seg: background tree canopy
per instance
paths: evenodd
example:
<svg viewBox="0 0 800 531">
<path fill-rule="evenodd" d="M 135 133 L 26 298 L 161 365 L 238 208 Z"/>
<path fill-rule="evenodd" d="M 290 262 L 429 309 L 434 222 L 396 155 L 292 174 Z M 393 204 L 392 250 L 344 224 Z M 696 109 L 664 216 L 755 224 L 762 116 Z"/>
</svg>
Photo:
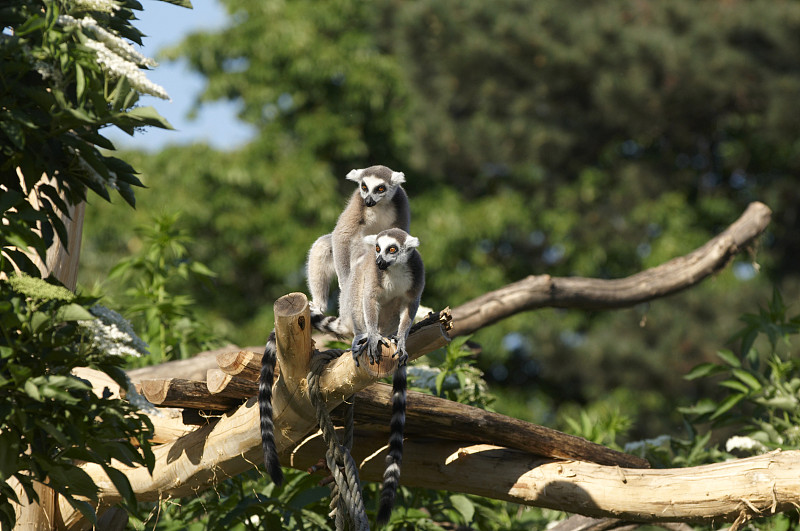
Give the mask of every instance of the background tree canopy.
<svg viewBox="0 0 800 531">
<path fill-rule="evenodd" d="M 314 238 L 330 230 L 353 187 L 343 179 L 350 169 L 380 163 L 405 172 L 412 209 L 412 233 L 419 237 L 429 279 L 422 304 L 434 307 L 454 305 L 530 274 L 619 277 L 690 251 L 736 218 L 750 200 L 762 200 L 774 210 L 772 229 L 755 256 L 761 274 L 748 262 L 740 262 L 696 290 L 635 309 L 603 314 L 551 310 L 514 317 L 474 336 L 484 349 L 479 361 L 499 397 L 497 410 L 552 425 L 557 409 L 594 403 L 634 416 L 633 437 L 661 433 L 681 424 L 668 397 L 684 396 L 687 403 L 710 390 L 680 378 L 694 365 L 712 357 L 736 329 L 739 314 L 768 299 L 771 284 L 779 284 L 789 301 L 798 294 L 796 262 L 800 246 L 797 175 L 800 165 L 800 59 L 800 3 L 774 0 L 641 2 L 424 0 L 404 2 L 224 0 L 233 23 L 219 32 L 194 34 L 166 55 L 185 60 L 209 82 L 199 102 L 227 99 L 240 103 L 239 118 L 258 127 L 257 138 L 233 152 L 219 152 L 201 144 L 125 155 L 150 189 L 136 214 L 96 205 L 88 214 L 82 282 L 92 283 L 120 257 L 144 245 L 125 228 L 157 213 L 182 211 L 181 223 L 195 239 L 190 254 L 218 274 L 212 284 L 191 281 L 190 290 L 210 328 L 239 344 L 262 344 L 271 327 L 272 301 L 289 291 L 304 290 L 304 257 Z M 105 288 L 121 301 L 125 295 L 111 285 Z"/>
</svg>

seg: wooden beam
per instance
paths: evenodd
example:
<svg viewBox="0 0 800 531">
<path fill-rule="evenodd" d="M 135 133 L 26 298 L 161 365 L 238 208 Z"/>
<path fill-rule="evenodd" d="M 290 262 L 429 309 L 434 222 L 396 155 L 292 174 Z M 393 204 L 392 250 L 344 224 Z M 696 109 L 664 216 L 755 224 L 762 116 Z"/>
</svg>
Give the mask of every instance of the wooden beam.
<svg viewBox="0 0 800 531">
<path fill-rule="evenodd" d="M 249 379 L 237 377 L 222 371 L 221 369 L 211 369 L 207 372 L 206 385 L 211 394 L 239 400 L 248 398 L 256 395 L 258 390 L 258 382 Z"/>
<path fill-rule="evenodd" d="M 459 492 L 596 517 L 605 517 L 640 522 L 734 522 L 785 511 L 794 511 L 800 498 L 800 451 L 774 452 L 754 457 L 695 467 L 675 469 L 636 469 L 543 458 L 524 452 L 490 445 L 465 445 L 458 442 L 409 437 L 405 441 L 401 485 Z M 353 451 L 362 481 L 381 481 L 384 467 L 386 439 L 383 433 L 356 431 Z M 295 468 L 308 468 L 317 462 L 325 447 L 320 435 L 309 438 L 286 454 L 287 462 Z"/>
<path fill-rule="evenodd" d="M 263 353 L 258 353 L 247 350 L 241 350 L 237 351 L 228 351 L 217 354 L 216 361 L 219 369 L 229 375 L 257 382 L 260 374 L 261 360 Z"/>
<path fill-rule="evenodd" d="M 145 380 L 141 382 L 142 393 L 148 401 L 157 406 L 191 408 L 203 410 L 229 410 L 240 402 L 236 399 L 230 398 L 216 394 L 211 394 L 205 382 L 172 378 L 156 380 Z"/>
<path fill-rule="evenodd" d="M 598 444 L 548 428 L 496 413 L 415 391 L 408 391 L 407 400 L 405 433 L 412 439 L 416 436 L 458 441 L 473 444 L 486 443 L 524 451 L 538 456 L 578 460 L 608 465 L 636 468 L 650 468 L 648 461 L 639 457 L 619 452 Z M 379 431 L 388 433 L 391 414 L 391 385 L 376 383 L 357 393 L 354 397 L 356 426 L 361 430 L 366 426 L 377 426 Z M 341 421 L 343 414 L 340 407 L 331 414 L 336 419 Z"/>
</svg>

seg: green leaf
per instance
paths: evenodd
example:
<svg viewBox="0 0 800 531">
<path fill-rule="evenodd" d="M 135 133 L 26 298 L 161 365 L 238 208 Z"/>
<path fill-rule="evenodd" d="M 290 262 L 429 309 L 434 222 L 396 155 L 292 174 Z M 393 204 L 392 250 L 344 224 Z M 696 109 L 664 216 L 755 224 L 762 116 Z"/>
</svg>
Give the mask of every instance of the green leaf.
<svg viewBox="0 0 800 531">
<path fill-rule="evenodd" d="M 474 516 L 475 510 L 474 504 L 465 496 L 457 494 L 450 496 L 450 502 L 462 516 L 464 520 L 464 524 L 468 524 L 471 523 Z"/>
<path fill-rule="evenodd" d="M 95 319 L 95 316 L 91 314 L 88 310 L 79 304 L 75 303 L 72 303 L 60 308 L 56 314 L 56 318 L 62 322 L 89 320 Z"/>
<path fill-rule="evenodd" d="M 0 123 L 0 128 L 19 151 L 24 150 L 25 144 L 25 138 L 23 129 L 17 122 L 8 120 L 2 120 Z"/>
<path fill-rule="evenodd" d="M 27 395 L 36 401 L 41 402 L 42 398 L 39 392 L 38 386 L 31 380 L 27 380 L 24 385 L 24 389 Z"/>
<path fill-rule="evenodd" d="M 710 413 L 716 410 L 717 404 L 713 400 L 707 399 L 702 399 L 695 404 L 695 405 L 687 407 L 681 407 L 677 409 L 684 414 L 688 414 L 701 415 Z"/>
<path fill-rule="evenodd" d="M 738 394 L 736 395 L 732 395 L 725 399 L 715 412 L 711 415 L 710 420 L 714 420 L 718 418 L 725 413 L 731 409 L 743 399 L 745 398 L 745 394 Z"/>
<path fill-rule="evenodd" d="M 120 115 L 136 126 L 147 125 L 158 127 L 165 129 L 174 130 L 173 126 L 163 117 L 159 114 L 155 108 L 151 106 L 145 107 L 136 107 Z"/>
<path fill-rule="evenodd" d="M 18 470 L 19 458 L 21 451 L 19 437 L 7 430 L 0 432 L 0 482 L 5 481 L 14 473 Z"/>
<path fill-rule="evenodd" d="M 85 76 L 82 68 L 79 63 L 75 63 L 76 83 L 76 94 L 78 101 L 82 101 L 84 93 L 86 84 L 85 80 Z"/>
<path fill-rule="evenodd" d="M 161 1 L 182 7 L 193 9 L 193 7 L 190 0 L 161 0 Z"/>
<path fill-rule="evenodd" d="M 684 376 L 684 379 L 691 380 L 721 373 L 727 370 L 723 367 L 714 363 L 704 363 L 694 367 L 689 373 Z"/>
<path fill-rule="evenodd" d="M 747 385 L 754 391 L 758 391 L 762 389 L 762 385 L 755 376 L 748 372 L 744 370 L 738 369 L 733 369 L 733 375 Z"/>
<path fill-rule="evenodd" d="M 125 501 L 135 507 L 136 499 L 132 487 L 126 475 L 120 471 L 112 467 L 105 464 L 102 464 L 103 469 L 115 486 Z"/>
<path fill-rule="evenodd" d="M 730 379 L 719 383 L 720 386 L 732 389 L 739 392 L 744 393 L 749 393 L 750 389 L 739 381 Z"/>
<path fill-rule="evenodd" d="M 717 356 L 721 358 L 724 362 L 733 367 L 741 367 L 741 363 L 737 356 L 729 350 L 725 349 L 723 350 L 717 351 Z"/>
</svg>

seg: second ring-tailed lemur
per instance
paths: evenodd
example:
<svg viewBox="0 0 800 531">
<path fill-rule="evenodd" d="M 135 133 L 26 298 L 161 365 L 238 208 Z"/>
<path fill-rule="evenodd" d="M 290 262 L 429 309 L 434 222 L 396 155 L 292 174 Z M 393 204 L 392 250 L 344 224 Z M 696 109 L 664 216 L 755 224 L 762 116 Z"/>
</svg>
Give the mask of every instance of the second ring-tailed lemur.
<svg viewBox="0 0 800 531">
<path fill-rule="evenodd" d="M 351 170 L 346 179 L 357 182 L 359 187 L 352 195 L 346 207 L 340 216 L 332 233 L 322 236 L 315 241 L 309 252 L 307 263 L 308 284 L 311 297 L 312 312 L 325 313 L 327 307 L 329 287 L 334 274 L 342 290 L 350 271 L 353 255 L 358 253 L 362 238 L 367 235 L 376 234 L 393 226 L 408 232 L 410 221 L 410 213 L 407 195 L 401 185 L 406 180 L 403 173 L 394 171 L 385 166 L 378 165 L 363 169 Z"/>
<path fill-rule="evenodd" d="M 378 165 L 363 169 L 356 169 L 349 172 L 346 178 L 359 184 L 339 218 L 333 232 L 318 238 L 310 248 L 307 264 L 308 283 L 311 296 L 312 324 L 324 331 L 324 323 L 336 319 L 323 316 L 328 304 L 328 291 L 333 275 L 337 276 L 341 293 L 347 280 L 353 256 L 360 252 L 363 237 L 395 226 L 407 232 L 410 222 L 410 213 L 407 195 L 401 185 L 406 180 L 403 173 L 394 171 L 384 166 Z M 276 360 L 275 336 L 273 329 L 266 344 L 262 362 L 258 394 L 261 435 L 265 466 L 275 484 L 279 485 L 284 481 L 275 446 L 272 401 L 272 385 Z"/>
<path fill-rule="evenodd" d="M 398 365 L 393 377 L 392 388 L 392 412 L 388 450 L 378 513 L 378 523 L 386 522 L 390 516 L 399 483 L 403 447 L 406 401 L 406 364 L 408 357 L 406 341 L 418 309 L 425 282 L 424 266 L 418 250 L 419 240 L 401 229 L 393 228 L 363 238 L 363 245 L 353 257 L 351 275 L 340 296 L 340 316 L 336 319 L 327 319 L 322 326 L 326 331 L 341 335 L 353 334 L 352 354 L 357 366 L 359 356 L 365 353 L 372 364 L 380 359 L 382 344 L 387 344 L 387 337 L 395 342 Z M 320 318 L 312 315 L 312 323 Z"/>
</svg>

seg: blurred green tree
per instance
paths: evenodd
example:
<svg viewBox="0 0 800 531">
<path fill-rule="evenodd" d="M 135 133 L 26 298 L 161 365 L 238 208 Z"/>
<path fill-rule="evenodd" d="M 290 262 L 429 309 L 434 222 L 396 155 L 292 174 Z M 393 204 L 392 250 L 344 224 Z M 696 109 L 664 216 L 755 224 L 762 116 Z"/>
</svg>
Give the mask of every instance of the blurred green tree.
<svg viewBox="0 0 800 531">
<path fill-rule="evenodd" d="M 698 388 L 679 379 L 680 370 L 712 355 L 734 320 L 773 281 L 782 281 L 789 293 L 796 293 L 795 257 L 800 249 L 795 175 L 800 164 L 798 113 L 800 6 L 797 2 L 682 0 L 667 3 L 505 0 L 489 3 L 470 0 L 401 2 L 224 0 L 232 21 L 226 29 L 194 34 L 166 55 L 184 59 L 209 81 L 197 104 L 225 98 L 240 103 L 240 118 L 258 127 L 258 138 L 234 152 L 218 153 L 203 146 L 173 147 L 153 155 L 131 155 L 155 197 L 148 209 L 181 208 L 199 244 L 197 258 L 219 274 L 216 299 L 198 290 L 195 299 L 241 343 L 262 343 L 270 324 L 272 300 L 289 291 L 304 290 L 303 264 L 308 247 L 319 234 L 329 231 L 352 188 L 344 179 L 347 170 L 379 162 L 406 172 L 412 205 L 412 232 L 420 237 L 429 277 L 424 303 L 431 306 L 454 305 L 532 273 L 610 277 L 627 275 L 691 250 L 736 218 L 750 200 L 764 200 L 775 212 L 773 228 L 757 258 L 767 277 L 750 280 L 756 270 L 745 261 L 695 291 L 641 308 L 609 314 L 551 311 L 513 318 L 475 335 L 486 346 L 480 361 L 490 379 L 546 400 L 587 402 L 620 385 L 654 395 L 642 404 L 642 430 L 660 424 L 670 409 L 662 391 L 692 395 Z M 104 251 L 139 245 L 135 239 L 122 243 L 107 232 L 93 244 Z"/>
</svg>

